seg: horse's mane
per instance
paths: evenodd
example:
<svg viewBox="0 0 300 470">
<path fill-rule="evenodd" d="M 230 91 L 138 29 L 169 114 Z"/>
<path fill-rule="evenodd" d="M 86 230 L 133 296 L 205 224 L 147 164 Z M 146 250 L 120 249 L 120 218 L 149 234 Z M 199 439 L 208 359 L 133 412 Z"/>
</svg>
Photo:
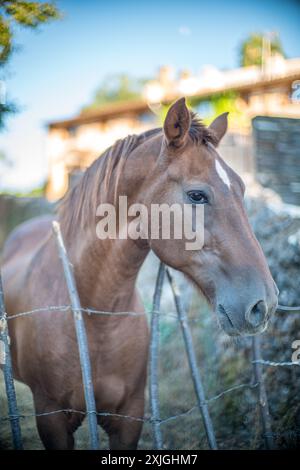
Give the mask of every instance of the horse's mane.
<svg viewBox="0 0 300 470">
<path fill-rule="evenodd" d="M 125 164 L 128 157 L 137 147 L 151 137 L 161 132 L 161 129 L 156 128 L 137 135 L 130 135 L 123 139 L 117 140 L 114 145 L 110 147 L 88 167 L 82 176 L 74 187 L 68 190 L 66 194 L 58 205 L 58 211 L 59 219 L 66 233 L 71 233 L 72 227 L 74 230 L 85 226 L 85 221 L 91 220 L 89 217 L 92 213 L 95 217 L 97 207 L 100 202 L 99 197 L 100 192 L 104 187 L 108 193 L 109 188 L 112 190 L 112 184 L 116 191 L 118 186 L 118 182 Z"/>
<path fill-rule="evenodd" d="M 162 132 L 162 128 L 156 128 L 142 133 L 138 135 L 130 135 L 123 139 L 118 140 L 114 145 L 109 148 L 87 168 L 85 172 L 76 185 L 68 191 L 57 207 L 60 221 L 63 225 L 64 231 L 68 234 L 72 229 L 76 230 L 80 227 L 84 227 L 86 222 L 91 220 L 89 216 L 95 217 L 97 206 L 100 202 L 99 198 L 100 190 L 104 187 L 108 193 L 109 189 L 115 191 L 115 196 L 118 186 L 118 182 L 127 159 L 132 152 L 140 145 L 150 138 Z M 216 145 L 216 138 L 212 130 L 206 127 L 195 113 L 191 112 L 191 125 L 189 131 L 190 137 L 194 143 L 198 144 L 209 142 Z"/>
<path fill-rule="evenodd" d="M 191 112 L 191 125 L 189 130 L 189 134 L 193 142 L 197 144 L 206 143 L 208 142 L 216 146 L 218 142 L 217 138 L 213 130 L 210 129 L 205 126 L 197 114 L 193 112 Z"/>
</svg>

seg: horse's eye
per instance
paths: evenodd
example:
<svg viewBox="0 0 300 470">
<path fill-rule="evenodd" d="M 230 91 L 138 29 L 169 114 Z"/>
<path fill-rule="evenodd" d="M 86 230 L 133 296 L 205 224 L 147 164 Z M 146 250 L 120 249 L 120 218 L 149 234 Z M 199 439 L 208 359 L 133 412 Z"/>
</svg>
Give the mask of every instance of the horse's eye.
<svg viewBox="0 0 300 470">
<path fill-rule="evenodd" d="M 195 204 L 204 204 L 208 203 L 208 199 L 206 195 L 203 191 L 197 190 L 190 190 L 192 191 L 188 191 L 187 194 L 191 202 Z"/>
</svg>

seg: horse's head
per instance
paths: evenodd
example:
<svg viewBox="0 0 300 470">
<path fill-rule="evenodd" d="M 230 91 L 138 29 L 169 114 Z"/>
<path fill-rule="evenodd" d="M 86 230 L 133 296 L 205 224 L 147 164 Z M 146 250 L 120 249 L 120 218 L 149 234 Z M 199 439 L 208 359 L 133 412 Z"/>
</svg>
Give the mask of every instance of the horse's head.
<svg viewBox="0 0 300 470">
<path fill-rule="evenodd" d="M 270 315 L 276 310 L 278 290 L 272 278 L 263 252 L 249 224 L 243 201 L 245 187 L 241 179 L 222 159 L 216 148 L 227 129 L 227 113 L 221 115 L 207 128 L 196 122 L 186 106 L 184 99 L 180 99 L 170 109 L 164 122 L 164 139 L 156 166 L 150 177 L 152 181 L 147 198 L 148 204 L 200 204 L 204 205 L 204 246 L 198 250 L 189 250 L 185 248 L 186 239 L 150 239 L 150 246 L 162 261 L 186 274 L 197 286 L 211 303 L 224 330 L 231 336 L 253 334 L 265 330 Z"/>
</svg>

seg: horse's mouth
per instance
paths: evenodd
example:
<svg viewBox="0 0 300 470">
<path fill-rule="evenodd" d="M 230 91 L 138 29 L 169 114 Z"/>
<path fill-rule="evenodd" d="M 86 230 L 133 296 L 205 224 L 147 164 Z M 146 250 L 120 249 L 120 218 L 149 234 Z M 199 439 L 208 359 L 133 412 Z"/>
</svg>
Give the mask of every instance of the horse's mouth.
<svg viewBox="0 0 300 470">
<path fill-rule="evenodd" d="M 223 305 L 219 304 L 217 308 L 217 317 L 220 325 L 224 332 L 230 336 L 241 336 L 241 334 L 237 328 L 235 326 L 230 316 L 230 315 L 223 306 Z"/>
<path fill-rule="evenodd" d="M 225 309 L 223 305 L 219 304 L 217 308 L 217 317 L 220 325 L 223 330 L 227 335 L 232 337 L 251 336 L 262 333 L 264 331 L 265 331 L 268 325 L 268 319 L 262 324 L 254 328 L 247 325 L 242 328 L 237 328 L 233 319 L 230 313 Z"/>
</svg>

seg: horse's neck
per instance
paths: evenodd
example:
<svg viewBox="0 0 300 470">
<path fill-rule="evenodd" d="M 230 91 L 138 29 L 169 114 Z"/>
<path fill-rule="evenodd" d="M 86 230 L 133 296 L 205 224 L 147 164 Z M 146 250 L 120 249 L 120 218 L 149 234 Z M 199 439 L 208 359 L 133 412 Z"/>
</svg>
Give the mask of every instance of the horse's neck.
<svg viewBox="0 0 300 470">
<path fill-rule="evenodd" d="M 77 286 L 81 301 L 83 307 L 89 307 L 109 311 L 116 311 L 133 310 L 135 297 L 134 293 L 137 276 L 143 262 L 149 251 L 149 248 L 140 246 L 130 239 L 124 240 L 99 240 L 93 236 L 93 242 L 87 243 L 74 257 L 74 250 L 71 258 L 74 268 Z"/>
<path fill-rule="evenodd" d="M 99 240 L 96 236 L 95 223 L 91 221 L 87 234 L 82 228 L 74 232 L 67 242 L 67 248 L 71 255 L 71 260 L 74 266 L 78 289 L 83 306 L 111 311 L 129 310 L 133 307 L 135 282 L 140 268 L 149 251 L 148 245 L 131 239 L 113 239 Z M 157 137 L 140 145 L 126 160 L 126 169 L 122 168 L 119 174 L 120 179 L 118 187 L 122 188 L 121 192 L 126 193 L 126 187 L 135 188 L 136 193 L 131 196 L 131 203 L 136 202 L 138 193 L 138 187 L 144 181 L 154 165 L 161 146 L 161 137 Z M 124 172 L 132 178 L 128 181 L 124 176 Z M 113 181 L 106 186 L 113 188 Z M 96 171 L 92 176 L 97 177 Z M 108 190 L 104 184 L 104 191 Z M 106 202 L 105 195 L 102 200 Z"/>
</svg>

